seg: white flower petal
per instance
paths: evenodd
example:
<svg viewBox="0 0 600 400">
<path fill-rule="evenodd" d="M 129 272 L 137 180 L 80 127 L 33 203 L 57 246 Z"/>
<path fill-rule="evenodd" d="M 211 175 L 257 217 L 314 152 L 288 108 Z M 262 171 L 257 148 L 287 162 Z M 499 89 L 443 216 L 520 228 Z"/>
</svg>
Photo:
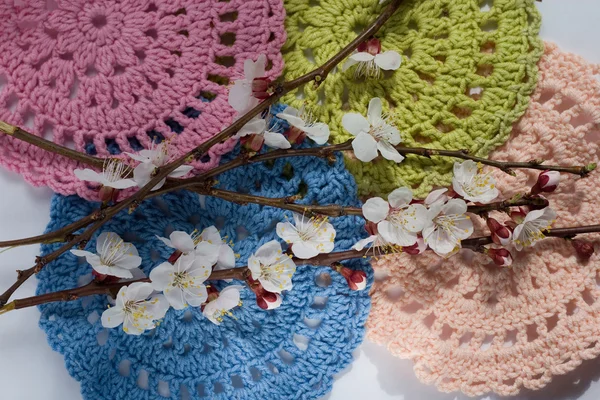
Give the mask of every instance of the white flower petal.
<svg viewBox="0 0 600 400">
<path fill-rule="evenodd" d="M 191 236 L 187 233 L 182 231 L 173 231 L 170 235 L 170 241 L 172 244 L 172 246 L 183 253 L 188 253 L 193 251 L 195 247 L 194 241 Z"/>
<path fill-rule="evenodd" d="M 243 137 L 252 134 L 261 134 L 266 128 L 266 120 L 258 117 L 255 118 L 246 123 L 238 132 L 236 137 Z"/>
<path fill-rule="evenodd" d="M 184 298 L 189 306 L 198 307 L 202 305 L 206 301 L 208 296 L 206 286 L 204 285 L 198 285 L 200 286 L 195 286 L 184 289 Z"/>
<path fill-rule="evenodd" d="M 175 248 L 174 244 L 170 241 L 172 240 L 156 235 L 157 238 L 166 245 L 171 248 Z"/>
<path fill-rule="evenodd" d="M 380 98 L 376 97 L 371 99 L 368 106 L 367 116 L 369 121 L 373 122 L 374 121 L 379 121 L 381 120 L 382 112 L 382 103 Z"/>
<path fill-rule="evenodd" d="M 468 208 L 466 202 L 461 199 L 451 199 L 443 206 L 441 212 L 446 215 L 452 215 L 456 214 L 458 215 L 466 213 Z"/>
<path fill-rule="evenodd" d="M 142 262 L 142 258 L 137 255 L 128 253 L 126 253 L 121 256 L 115 263 L 115 267 L 121 268 L 129 270 L 130 269 L 136 268 L 140 266 Z"/>
<path fill-rule="evenodd" d="M 177 178 L 182 177 L 188 173 L 193 170 L 193 166 L 185 165 L 183 165 L 178 167 L 170 173 L 169 172 L 169 177 Z"/>
<path fill-rule="evenodd" d="M 270 260 L 280 255 L 282 252 L 281 246 L 279 242 L 275 240 L 271 240 L 260 247 L 254 254 L 257 257 L 262 260 Z"/>
<path fill-rule="evenodd" d="M 152 179 L 152 175 L 157 167 L 151 163 L 141 163 L 134 168 L 133 174 L 133 178 L 139 187 L 143 187 Z"/>
<path fill-rule="evenodd" d="M 370 124 L 368 120 L 362 115 L 357 113 L 345 113 L 342 118 L 342 125 L 344 129 L 353 135 L 357 136 L 361 133 L 367 133 L 370 129 Z"/>
<path fill-rule="evenodd" d="M 251 273 L 252 279 L 256 280 L 260 277 L 261 273 L 261 266 L 259 258 L 254 255 L 250 255 L 248 259 L 248 267 Z"/>
<path fill-rule="evenodd" d="M 132 179 L 122 179 L 112 182 L 107 181 L 103 183 L 104 186 L 109 187 L 120 190 L 129 188 L 134 187 L 138 185 L 136 181 Z"/>
<path fill-rule="evenodd" d="M 369 199 L 363 204 L 362 209 L 363 214 L 366 219 L 372 222 L 377 223 L 386 218 L 389 212 L 389 206 L 388 202 L 383 199 L 379 197 L 375 197 Z"/>
<path fill-rule="evenodd" d="M 384 70 L 397 70 L 400 66 L 402 62 L 402 57 L 395 51 L 391 50 L 376 55 L 374 59 L 375 64 L 380 68 Z"/>
<path fill-rule="evenodd" d="M 292 251 L 295 256 L 301 259 L 308 259 L 314 257 L 320 253 L 318 247 L 318 243 L 315 242 L 299 241 L 294 243 L 292 247 Z"/>
<path fill-rule="evenodd" d="M 403 161 L 405 157 L 400 154 L 391 144 L 383 140 L 377 141 L 377 147 L 383 157 L 394 162 L 399 163 Z"/>
<path fill-rule="evenodd" d="M 287 106 L 281 113 L 276 114 L 277 117 L 287 121 L 290 124 L 302 130 L 305 126 L 305 121 L 298 116 L 299 112 L 296 108 Z"/>
<path fill-rule="evenodd" d="M 318 144 L 324 144 L 328 141 L 330 134 L 330 130 L 328 125 L 324 123 L 315 123 L 309 126 L 302 128 L 308 137 Z"/>
<path fill-rule="evenodd" d="M 264 134 L 265 144 L 270 147 L 280 149 L 286 149 L 291 147 L 291 145 L 285 136 L 280 133 L 265 131 Z"/>
<path fill-rule="evenodd" d="M 359 251 L 364 249 L 368 244 L 372 243 L 376 240 L 377 236 L 378 235 L 372 235 L 364 239 L 359 240 L 357 243 L 352 246 L 352 249 Z"/>
<path fill-rule="evenodd" d="M 149 276 L 153 289 L 157 291 L 162 291 L 170 285 L 174 278 L 174 269 L 173 265 L 168 262 L 164 262 L 156 267 L 151 271 Z"/>
<path fill-rule="evenodd" d="M 356 60 L 351 58 L 348 58 L 344 63 L 342 66 L 342 72 L 343 72 L 347 71 L 350 67 L 354 66 L 354 65 L 359 63 L 360 62 Z"/>
<path fill-rule="evenodd" d="M 240 285 L 231 285 L 224 288 L 219 294 L 219 296 L 216 301 L 217 301 L 220 308 L 225 310 L 229 310 L 239 305 L 240 299 L 240 292 L 244 287 Z"/>
<path fill-rule="evenodd" d="M 136 282 L 131 284 L 127 287 L 126 298 L 130 300 L 136 301 L 143 300 L 147 299 L 153 291 L 152 285 L 150 283 L 140 282 Z"/>
<path fill-rule="evenodd" d="M 235 254 L 233 249 L 228 245 L 222 244 L 219 250 L 219 254 L 216 266 L 222 269 L 227 269 L 235 267 Z"/>
<path fill-rule="evenodd" d="M 106 310 L 102 313 L 101 320 L 102 326 L 106 328 L 114 328 L 122 324 L 125 318 L 125 314 L 122 308 L 118 307 L 111 307 Z"/>
<path fill-rule="evenodd" d="M 154 320 L 162 319 L 165 315 L 169 308 L 169 304 L 164 295 L 159 294 L 152 297 L 148 302 L 146 306 L 148 311 L 152 316 Z"/>
<path fill-rule="evenodd" d="M 102 183 L 106 181 L 105 177 L 101 174 L 93 170 L 89 169 L 85 168 L 87 169 L 76 169 L 73 171 L 75 176 L 79 179 L 83 181 Z"/>
<path fill-rule="evenodd" d="M 258 99 L 252 98 L 252 91 L 251 87 L 249 83 L 243 80 L 238 80 L 234 82 L 234 85 L 230 89 L 228 95 L 228 102 L 230 106 L 240 114 L 244 113 L 249 110 L 255 105 L 258 104 Z"/>
<path fill-rule="evenodd" d="M 421 231 L 425 226 L 428 222 L 428 211 L 423 205 L 417 204 L 413 204 L 408 207 L 404 213 L 404 220 L 406 223 L 405 227 L 408 231 L 417 233 Z"/>
<path fill-rule="evenodd" d="M 352 142 L 352 146 L 356 157 L 363 162 L 367 162 L 371 161 L 377 157 L 377 152 L 378 144 L 376 140 L 370 135 L 361 131 Z"/>
<path fill-rule="evenodd" d="M 146 152 L 150 150 L 143 150 L 138 154 L 137 154 L 126 152 L 124 153 L 128 156 L 133 160 L 141 162 L 146 162 L 146 163 L 150 162 L 150 157 L 146 156 L 147 153 L 142 154 L 142 152 Z"/>
<path fill-rule="evenodd" d="M 435 190 L 429 193 L 424 202 L 424 204 L 430 206 L 436 203 L 441 202 L 439 203 L 444 203 L 448 200 L 448 196 L 444 194 L 449 190 L 447 188 L 443 188 L 441 189 Z"/>
<path fill-rule="evenodd" d="M 205 241 L 213 244 L 217 244 L 222 243 L 222 239 L 220 234 L 219 232 L 215 226 L 210 226 L 206 228 L 201 232 L 200 237 L 201 241 Z"/>
<path fill-rule="evenodd" d="M 94 270 L 101 274 L 113 276 L 120 278 L 132 278 L 133 276 L 131 271 L 126 269 L 121 268 L 114 266 L 110 266 L 103 264 L 92 265 Z"/>
<path fill-rule="evenodd" d="M 349 59 L 360 62 L 367 62 L 372 60 L 376 57 L 371 54 L 367 52 L 356 52 L 349 57 Z"/>
<path fill-rule="evenodd" d="M 388 201 L 391 207 L 396 208 L 400 208 L 409 205 L 413 198 L 412 190 L 406 187 L 401 187 L 391 192 L 388 196 Z"/>
<path fill-rule="evenodd" d="M 385 220 L 380 222 L 377 224 L 379 234 L 388 242 L 402 246 L 411 246 L 416 243 L 417 237 L 416 233 L 407 231 L 404 227 L 390 222 L 390 221 Z"/>
<path fill-rule="evenodd" d="M 183 290 L 178 287 L 173 287 L 171 286 L 165 289 L 164 289 L 163 293 L 168 302 L 169 302 L 170 306 L 177 310 L 185 309 L 188 305 L 187 301 L 184 299 L 184 295 Z"/>
<path fill-rule="evenodd" d="M 276 226 L 276 232 L 279 237 L 287 243 L 295 243 L 301 240 L 301 239 L 294 225 L 289 222 L 279 222 Z"/>
<path fill-rule="evenodd" d="M 117 234 L 113 232 L 102 232 L 98 237 L 96 241 L 96 252 L 101 256 L 105 255 L 106 252 L 110 252 L 112 247 L 116 246 L 120 246 L 123 241 L 121 237 Z"/>
</svg>

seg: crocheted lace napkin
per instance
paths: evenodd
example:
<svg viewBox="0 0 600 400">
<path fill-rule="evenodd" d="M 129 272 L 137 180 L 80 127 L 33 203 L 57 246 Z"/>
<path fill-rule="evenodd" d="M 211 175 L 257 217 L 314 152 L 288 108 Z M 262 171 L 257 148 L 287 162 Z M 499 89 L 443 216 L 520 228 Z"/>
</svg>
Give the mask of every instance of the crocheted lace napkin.
<svg viewBox="0 0 600 400">
<path fill-rule="evenodd" d="M 510 269 L 498 269 L 484 256 L 465 252 L 444 261 L 433 255 L 414 256 L 402 255 L 373 262 L 374 268 L 383 279 L 375 284 L 372 290 L 373 307 L 368 321 L 368 338 L 386 345 L 393 354 L 414 360 L 417 377 L 425 382 L 434 384 L 444 391 L 460 390 L 469 395 L 478 395 L 493 391 L 501 395 L 515 395 L 523 388 L 538 389 L 548 384 L 553 375 L 565 374 L 600 353 L 600 288 L 600 263 L 596 254 L 586 263 L 579 262 L 572 246 L 563 239 L 552 238 L 520 253 Z M 507 144 L 490 156 L 494 159 L 516 161 L 542 159 L 551 164 L 582 165 L 597 161 L 599 155 L 600 85 L 597 79 L 600 68 L 574 55 L 562 52 L 554 45 L 548 43 L 539 65 L 540 81 L 528 110 L 517 126 Z M 596 204 L 600 194 L 600 174 L 593 173 L 584 179 L 564 175 L 557 191 L 548 196 L 558 215 L 556 227 L 600 223 L 600 213 Z M 516 179 L 496 170 L 494 176 L 501 193 L 508 198 L 517 193 L 522 193 L 535 182 L 537 172 L 518 170 Z M 595 234 L 585 236 L 598 246 L 600 236 Z"/>
<path fill-rule="evenodd" d="M 199 308 L 190 307 L 183 311 L 170 310 L 159 327 L 141 336 L 126 335 L 121 329 L 104 330 L 99 317 L 108 304 L 106 296 L 87 297 L 76 301 L 51 303 L 40 307 L 42 314 L 40 324 L 53 348 L 63 354 L 70 374 L 80 382 L 84 398 L 90 400 L 177 398 L 246 399 L 318 399 L 331 390 L 333 377 L 352 361 L 352 352 L 362 340 L 370 302 L 367 290 L 351 292 L 344 278 L 327 267 L 299 266 L 293 278 L 294 289 L 285 293 L 281 308 L 265 312 L 257 307 L 254 294 L 246 288 L 241 292 L 242 306 L 232 310 L 233 317 L 226 317 L 219 327 L 204 318 Z M 155 236 L 167 236 L 173 230 L 191 231 L 214 225 L 232 242 L 235 253 L 239 254 L 237 266 L 246 265 L 247 259 L 260 245 L 276 238 L 275 224 L 292 216 L 289 212 L 253 204 L 241 206 L 208 196 L 203 208 L 197 195 L 182 191 L 144 202 L 133 214 L 121 213 L 106 224 L 103 230 L 115 232 L 136 246 L 143 261 L 142 268 L 146 274 L 170 256 L 172 250 L 163 245 Z M 345 169 L 340 155 L 332 166 L 325 160 L 308 157 L 276 160 L 273 164 L 253 164 L 219 176 L 220 188 L 269 197 L 286 197 L 306 189 L 303 202 L 359 206 L 354 179 Z M 91 266 L 69 253 L 45 267 L 38 275 L 38 294 L 75 287 L 91 280 Z M 54 230 L 90 213 L 98 205 L 73 196 L 57 196 L 53 200 L 48 230 Z M 337 231 L 335 251 L 348 249 L 364 234 L 363 219 L 354 215 L 330 219 Z M 366 259 L 344 262 L 350 268 L 365 270 L 371 283 L 372 271 Z M 42 255 L 55 250 L 57 245 L 44 245 Z M 94 249 L 95 238 L 87 245 Z"/>
<path fill-rule="evenodd" d="M 69 0 L 57 1 L 30 0 L 21 2 L 3 1 L 0 7 L 0 118 L 54 142 L 100 157 L 140 151 L 155 142 L 170 139 L 174 155 L 183 154 L 217 133 L 232 121 L 233 111 L 227 102 L 228 83 L 242 75 L 244 59 L 257 59 L 259 54 L 267 54 L 269 77 L 279 76 L 283 67 L 280 50 L 285 38 L 283 26 L 284 10 L 280 0 L 193 1 L 189 0 L 138 0 L 90 2 L 86 0 Z M 33 185 L 47 185 L 60 194 L 77 194 L 89 199 L 97 199 L 97 194 L 72 174 L 78 164 L 1 134 L 0 139 L 0 164 L 23 175 Z M 232 149 L 232 141 L 214 147 L 195 167 L 200 170 L 218 165 L 220 156 Z"/>
<path fill-rule="evenodd" d="M 375 36 L 381 40 L 382 51 L 395 50 L 402 55 L 402 66 L 397 70 L 386 73 L 382 79 L 356 80 L 352 69 L 345 72 L 334 70 L 319 87 L 308 85 L 284 97 L 283 101 L 297 107 L 304 103 L 323 121 L 329 123 L 333 142 L 338 143 L 353 138 L 341 125 L 342 115 L 347 112 L 365 113 L 370 99 L 376 96 L 386 100 L 385 110 L 402 133 L 406 145 L 468 150 L 483 157 L 508 139 L 512 125 L 525 111 L 537 80 L 537 63 L 542 53 L 542 44 L 538 36 L 540 16 L 532 0 L 497 0 L 493 1 L 467 0 L 407 0 Z M 335 54 L 380 13 L 385 6 L 374 0 L 320 0 L 310 3 L 305 0 L 285 0 L 288 39 L 283 48 L 286 78 L 294 78 L 309 71 Z M 426 159 L 411 156 L 398 165 L 383 158 L 367 164 L 348 157 L 347 166 L 356 178 L 360 194 L 386 195 L 401 185 L 412 187 L 416 195 L 423 196 L 435 186 L 447 185 L 451 182 L 452 161 L 447 159 Z"/>
</svg>

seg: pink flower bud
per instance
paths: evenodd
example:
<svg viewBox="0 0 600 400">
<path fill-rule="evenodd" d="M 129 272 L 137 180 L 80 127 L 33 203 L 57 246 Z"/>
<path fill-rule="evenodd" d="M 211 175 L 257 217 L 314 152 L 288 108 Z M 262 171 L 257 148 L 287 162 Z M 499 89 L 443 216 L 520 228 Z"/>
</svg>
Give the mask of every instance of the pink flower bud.
<svg viewBox="0 0 600 400">
<path fill-rule="evenodd" d="M 374 38 L 373 38 L 361 43 L 357 48 L 358 53 L 359 52 L 366 52 L 374 56 L 380 53 L 381 51 L 381 43 L 378 39 Z"/>
<path fill-rule="evenodd" d="M 402 250 L 404 252 L 411 255 L 417 255 L 421 254 L 427 249 L 427 245 L 422 237 L 417 237 L 417 241 L 414 245 L 410 246 L 403 247 Z"/>
<path fill-rule="evenodd" d="M 292 144 L 300 144 L 304 141 L 306 137 L 306 133 L 303 131 L 297 128 L 292 126 L 287 130 L 283 133 L 287 136 L 289 142 Z"/>
<path fill-rule="evenodd" d="M 486 249 L 486 253 L 492 260 L 496 265 L 503 267 L 508 267 L 512 265 L 513 258 L 510 252 L 506 249 L 502 248 L 497 249 L 491 248 Z"/>
<path fill-rule="evenodd" d="M 255 293 L 257 305 L 264 310 L 269 310 L 277 308 L 282 304 L 282 298 L 280 294 L 266 291 L 260 283 L 260 282 L 248 277 L 246 280 L 250 289 Z"/>
<path fill-rule="evenodd" d="M 114 277 L 116 276 L 102 274 L 94 270 L 92 270 L 92 275 L 95 281 L 98 282 L 109 283 L 113 283 L 117 282 L 122 278 Z"/>
<path fill-rule="evenodd" d="M 365 225 L 365 229 L 370 236 L 379 234 L 378 233 L 378 231 L 377 224 L 371 221 L 367 221 Z"/>
<path fill-rule="evenodd" d="M 103 186 L 102 186 L 99 191 L 99 195 L 100 199 L 102 202 L 106 203 L 111 201 L 116 202 L 119 192 L 120 191 L 111 187 Z"/>
<path fill-rule="evenodd" d="M 527 214 L 527 211 L 522 207 L 518 207 L 518 209 L 512 209 L 510 212 L 510 218 L 515 222 L 518 224 L 521 224 L 525 218 Z"/>
<path fill-rule="evenodd" d="M 261 309 L 268 310 L 274 309 L 279 307 L 282 303 L 282 297 L 278 293 L 274 293 L 264 290 L 262 298 L 257 296 L 257 304 Z"/>
<path fill-rule="evenodd" d="M 532 194 L 538 194 L 542 192 L 552 192 L 556 190 L 560 181 L 560 173 L 557 171 L 551 171 L 547 170 L 539 173 L 538 179 L 536 183 L 533 187 L 531 191 Z"/>
<path fill-rule="evenodd" d="M 182 252 L 178 250 L 175 250 L 168 259 L 167 261 L 172 264 L 174 264 L 179 258 L 182 254 Z"/>
<path fill-rule="evenodd" d="M 270 96 L 268 92 L 270 83 L 271 83 L 270 79 L 263 77 L 254 78 L 252 82 L 252 94 L 255 98 L 263 100 Z"/>
<path fill-rule="evenodd" d="M 570 241 L 572 245 L 575 249 L 577 254 L 580 258 L 584 260 L 588 260 L 594 253 L 594 247 L 592 243 L 582 240 L 578 239 L 574 239 Z"/>
<path fill-rule="evenodd" d="M 499 245 L 505 246 L 509 244 L 512 237 L 512 233 L 510 229 L 499 222 L 493 218 L 488 218 L 486 222 L 488 227 L 490 231 L 493 242 Z"/>
<path fill-rule="evenodd" d="M 367 281 L 367 277 L 365 272 L 360 270 L 355 270 L 345 267 L 338 263 L 331 267 L 343 276 L 346 280 L 348 285 L 351 290 L 360 291 L 366 288 Z"/>
<path fill-rule="evenodd" d="M 245 148 L 251 151 L 258 152 L 262 147 L 264 143 L 264 136 L 256 134 L 251 134 L 240 138 L 240 144 Z"/>
</svg>

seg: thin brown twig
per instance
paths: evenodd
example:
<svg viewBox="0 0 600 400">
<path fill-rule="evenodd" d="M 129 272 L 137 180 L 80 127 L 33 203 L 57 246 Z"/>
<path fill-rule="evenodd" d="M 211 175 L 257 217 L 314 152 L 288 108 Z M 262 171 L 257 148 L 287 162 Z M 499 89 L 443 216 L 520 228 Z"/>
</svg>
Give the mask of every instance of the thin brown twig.
<svg viewBox="0 0 600 400">
<path fill-rule="evenodd" d="M 96 168 L 102 169 L 105 159 L 88 155 L 50 141 L 30 133 L 19 127 L 0 121 L 0 132 L 20 140 L 31 144 L 37 147 L 52 153 L 60 155 Z"/>
<path fill-rule="evenodd" d="M 100 294 L 108 294 L 114 297 L 121 287 L 137 282 L 149 282 L 148 278 L 105 284 L 94 282 L 82 287 L 44 294 L 27 298 L 14 300 L 0 308 L 0 314 L 13 310 L 59 301 L 73 301 L 85 296 Z M 293 258 L 294 264 L 299 265 L 329 266 L 335 263 L 351 259 L 369 257 L 369 252 L 373 251 L 370 247 L 362 250 L 350 250 L 320 254 L 310 259 L 303 259 Z M 544 233 L 548 237 L 554 237 L 571 238 L 579 234 L 600 232 L 600 224 L 587 226 L 562 228 L 553 229 Z M 248 267 L 243 267 L 213 271 L 207 281 L 216 280 L 231 279 L 246 280 L 250 274 Z M 461 242 L 462 247 L 480 253 L 485 246 L 492 243 L 491 236 L 467 239 Z M 381 249 L 380 255 L 384 255 L 397 252 L 397 249 Z"/>
</svg>

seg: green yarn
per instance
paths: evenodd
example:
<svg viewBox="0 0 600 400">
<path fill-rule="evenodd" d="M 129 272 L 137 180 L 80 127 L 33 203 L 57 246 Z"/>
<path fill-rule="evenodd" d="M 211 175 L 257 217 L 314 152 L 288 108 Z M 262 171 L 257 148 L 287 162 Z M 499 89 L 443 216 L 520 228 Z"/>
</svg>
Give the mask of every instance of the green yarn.
<svg viewBox="0 0 600 400">
<path fill-rule="evenodd" d="M 340 125 L 343 114 L 350 111 L 365 114 L 369 100 L 374 97 L 382 98 L 406 145 L 451 149 L 467 149 L 473 154 L 485 156 L 508 139 L 512 125 L 526 110 L 532 92 L 537 82 L 537 63 L 543 52 L 543 45 L 538 36 L 541 18 L 532 0 L 454 0 L 453 0 L 407 0 L 376 36 L 382 43 L 382 51 L 394 50 L 402 55 L 403 61 L 399 70 L 387 72 L 381 80 L 354 79 L 354 68 L 342 73 L 339 67 L 319 86 L 309 85 L 285 96 L 283 102 L 298 107 L 305 102 L 318 118 L 331 126 L 331 142 L 340 143 L 353 137 Z M 288 39 L 284 47 L 285 77 L 291 79 L 307 72 L 331 57 L 356 36 L 386 5 L 379 5 L 377 0 L 291 0 L 285 0 Z M 381 158 L 365 164 L 347 154 L 347 167 L 354 175 L 362 195 L 385 195 L 400 186 L 412 187 L 416 195 L 423 196 L 436 186 L 448 186 L 451 181 L 452 159 L 435 157 L 431 160 L 409 155 L 400 165 Z M 483 88 L 480 96 L 470 94 L 470 88 Z"/>
</svg>

